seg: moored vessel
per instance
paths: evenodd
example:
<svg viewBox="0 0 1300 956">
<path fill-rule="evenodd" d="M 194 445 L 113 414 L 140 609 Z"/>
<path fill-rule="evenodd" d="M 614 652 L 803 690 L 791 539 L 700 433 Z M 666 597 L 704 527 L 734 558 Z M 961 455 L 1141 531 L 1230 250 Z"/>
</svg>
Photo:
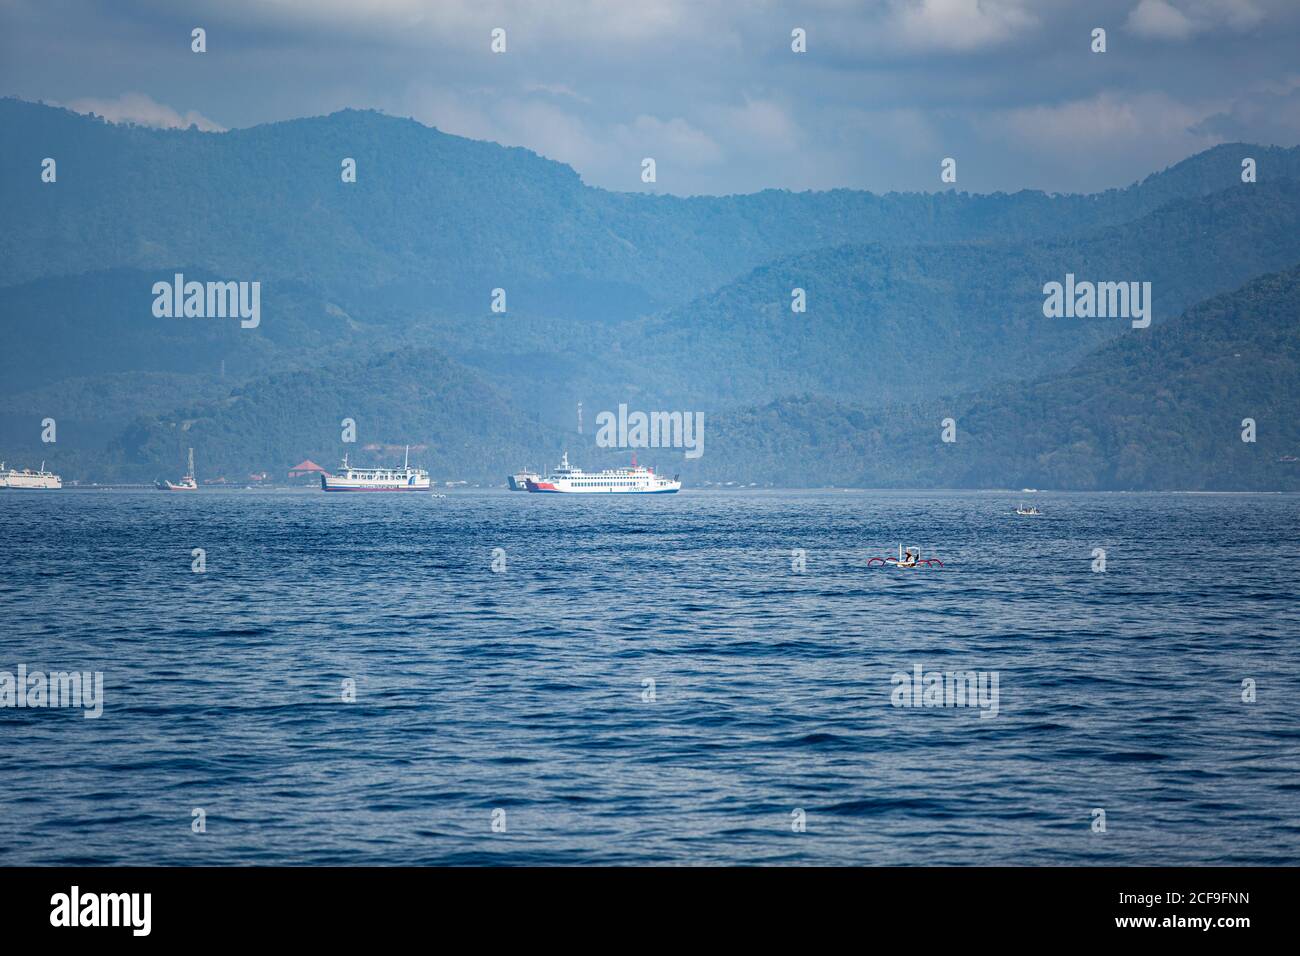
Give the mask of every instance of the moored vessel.
<svg viewBox="0 0 1300 956">
<path fill-rule="evenodd" d="M 5 462 L 0 462 L 0 488 L 20 490 L 53 490 L 62 488 L 62 481 L 60 476 L 46 470 L 44 460 L 37 472 L 29 469 L 6 469 Z"/>
<path fill-rule="evenodd" d="M 634 459 L 630 467 L 588 472 L 570 465 L 565 452 L 559 465 L 546 476 L 535 480 L 530 478 L 526 483 L 527 491 L 535 493 L 603 494 L 671 494 L 680 491 L 681 483 L 675 475 L 671 480 L 655 474 L 652 468 L 637 465 Z"/>
<path fill-rule="evenodd" d="M 321 474 L 321 488 L 326 492 L 407 491 L 428 491 L 431 486 L 429 474 L 425 469 L 413 468 L 409 465 L 409 447 L 407 445 L 405 463 L 401 469 L 384 467 L 362 468 L 350 464 L 345 453 L 340 474 Z"/>
<path fill-rule="evenodd" d="M 198 491 L 198 486 L 195 474 L 193 448 L 188 449 L 188 465 L 187 472 L 179 481 L 174 483 L 166 479 L 156 482 L 157 486 L 160 490 L 173 491 Z"/>
<path fill-rule="evenodd" d="M 527 484 L 528 480 L 539 481 L 541 477 L 539 473 L 526 469 L 507 477 L 509 490 L 524 492 L 528 491 Z"/>
</svg>

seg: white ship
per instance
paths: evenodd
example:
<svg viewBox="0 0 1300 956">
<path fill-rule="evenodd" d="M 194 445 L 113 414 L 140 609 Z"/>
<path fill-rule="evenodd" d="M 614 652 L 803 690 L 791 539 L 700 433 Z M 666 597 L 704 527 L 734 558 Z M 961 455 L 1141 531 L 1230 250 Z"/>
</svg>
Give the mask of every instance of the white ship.
<svg viewBox="0 0 1300 956">
<path fill-rule="evenodd" d="M 560 463 L 549 475 L 536 480 L 528 479 L 526 485 L 527 491 L 535 493 L 611 494 L 671 494 L 680 491 L 681 483 L 676 477 L 669 479 L 655 474 L 652 468 L 637 465 L 634 460 L 630 467 L 604 470 L 589 473 L 570 466 L 565 452 Z"/>
<path fill-rule="evenodd" d="M 33 490 L 38 489 L 62 489 L 62 481 L 60 476 L 45 470 L 45 465 L 43 461 L 39 470 L 34 472 L 29 469 L 6 469 L 4 462 L 0 462 L 0 488 Z"/>
<path fill-rule="evenodd" d="M 417 491 L 430 491 L 431 483 L 427 470 L 409 467 L 409 446 L 407 446 L 405 463 L 402 469 L 382 467 L 370 468 L 360 468 L 350 465 L 346 454 L 343 459 L 341 473 L 336 475 L 321 474 L 322 490 L 329 492 Z"/>
<path fill-rule="evenodd" d="M 191 447 L 188 451 L 188 471 L 177 484 L 165 479 L 156 483 L 159 490 L 174 491 L 198 491 L 198 486 L 195 475 L 193 450 Z"/>
<path fill-rule="evenodd" d="M 541 476 L 537 473 L 526 469 L 515 474 L 508 476 L 508 485 L 510 490 L 524 492 L 528 490 L 527 483 L 529 480 L 536 481 L 540 481 Z"/>
</svg>

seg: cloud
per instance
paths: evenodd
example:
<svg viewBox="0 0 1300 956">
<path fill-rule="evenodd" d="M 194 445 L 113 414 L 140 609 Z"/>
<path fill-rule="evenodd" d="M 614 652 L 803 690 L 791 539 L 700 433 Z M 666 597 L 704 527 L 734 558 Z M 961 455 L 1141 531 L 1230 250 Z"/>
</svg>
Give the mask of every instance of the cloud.
<svg viewBox="0 0 1300 956">
<path fill-rule="evenodd" d="M 1073 151 L 1081 147 L 1098 146 L 1164 133 L 1185 131 L 1205 114 L 1163 94 L 1144 94 L 1126 95 L 1104 92 L 1093 97 L 1054 105 L 1038 105 L 1008 110 L 993 120 L 1002 130 L 1028 142 L 1063 151 Z"/>
<path fill-rule="evenodd" d="M 1036 26 L 1038 21 L 1023 0 L 893 0 L 889 27 L 896 40 L 913 49 L 933 48 L 964 51 L 1003 43 Z"/>
<path fill-rule="evenodd" d="M 585 181 L 600 183 L 616 189 L 640 189 L 641 159 L 653 156 L 660 172 L 718 168 L 727 153 L 715 139 L 682 116 L 666 118 L 643 112 L 628 120 L 603 120 L 578 98 L 553 95 L 553 90 L 526 85 L 518 93 L 504 98 L 487 89 L 414 88 L 405 99 L 388 107 L 389 112 L 407 115 L 452 134 L 528 148 L 545 157 L 568 164 L 580 172 Z M 752 122 L 765 123 L 768 134 L 779 135 L 780 121 L 760 106 L 756 115 L 741 113 Z"/>
<path fill-rule="evenodd" d="M 1262 91 L 1248 93 L 1237 99 L 1226 109 L 1209 116 L 1194 127 L 1193 132 L 1227 141 L 1249 142 L 1288 147 L 1300 145 L 1300 79 L 1296 79 L 1294 89 L 1281 93 Z"/>
<path fill-rule="evenodd" d="M 570 165 L 579 170 L 603 167 L 611 161 L 611 148 L 608 138 L 593 130 L 589 121 L 564 109 L 555 103 L 533 98 L 529 99 L 511 99 L 500 103 L 493 111 L 494 120 L 502 131 L 503 142 L 526 147 L 544 156 Z"/>
<path fill-rule="evenodd" d="M 1131 11 L 1126 22 L 1126 28 L 1137 35 L 1157 39 L 1183 40 L 1188 38 L 1197 30 L 1197 26 L 1182 12 L 1164 0 L 1143 0 Z"/>
<path fill-rule="evenodd" d="M 1127 30 L 1137 35 L 1158 40 L 1185 41 L 1197 34 L 1224 27 L 1239 32 L 1253 28 L 1263 20 L 1264 14 L 1253 0 L 1183 0 L 1177 4 L 1172 0 L 1141 0 L 1130 13 L 1125 24 Z"/>
<path fill-rule="evenodd" d="M 124 93 L 114 99 L 82 98 L 59 104 L 77 113 L 88 114 L 94 113 L 113 123 L 128 123 L 157 128 L 187 128 L 192 125 L 205 132 L 224 132 L 225 128 L 198 112 L 192 110 L 182 114 L 172 107 L 159 103 L 146 94 L 138 93 Z"/>
<path fill-rule="evenodd" d="M 1222 139 L 1291 142 L 1298 125 L 1286 78 L 1295 73 L 1300 0 L 833 0 L 444 0 L 196 0 L 182 7 L 159 0 L 122 0 L 110 10 L 87 0 L 0 0 L 22 43 L 0 43 L 0 92 L 156 126 L 240 127 L 356 106 L 412 117 L 448 132 L 525 148 L 570 165 L 591 185 L 640 191 L 640 161 L 652 155 L 659 166 L 656 190 L 683 195 L 789 188 L 937 189 L 939 159 L 959 158 L 962 188 L 979 191 L 1033 186 L 1068 192 L 1122 185 Z M 1129 37 L 1106 57 L 1088 54 L 1088 31 L 1100 24 Z M 197 22 L 209 29 L 207 57 L 191 55 L 187 37 Z M 509 30 L 509 53 L 491 55 L 488 34 L 497 25 Z M 808 29 L 808 53 L 790 51 L 790 29 Z"/>
<path fill-rule="evenodd" d="M 797 123 L 783 106 L 772 100 L 746 98 L 744 105 L 719 111 L 718 115 L 712 117 L 714 122 L 737 140 L 767 149 L 787 151 L 801 149 L 805 137 Z"/>
<path fill-rule="evenodd" d="M 680 117 L 664 120 L 654 116 L 641 114 L 630 124 L 621 124 L 614 129 L 615 138 L 629 150 L 643 152 L 643 156 L 654 156 L 659 164 L 666 158 L 679 165 L 693 167 L 716 165 L 724 160 L 724 152 L 721 146 L 707 134 Z"/>
<path fill-rule="evenodd" d="M 588 97 L 579 93 L 567 85 L 555 83 L 543 83 L 531 82 L 524 85 L 524 92 L 531 94 L 543 94 L 558 98 L 568 98 L 589 106 L 593 101 Z"/>
<path fill-rule="evenodd" d="M 487 53 L 491 28 L 506 29 L 509 50 L 521 51 L 558 38 L 579 38 L 597 42 L 636 43 L 674 36 L 698 23 L 702 8 L 691 0 L 652 0 L 646 3 L 623 0 L 570 0 L 566 3 L 539 3 L 526 0 L 293 0 L 193 0 L 186 15 L 198 22 L 220 23 L 292 33 L 308 30 L 386 38 L 399 43 L 425 45 L 434 40 Z M 725 10 L 724 4 L 703 11 L 715 14 Z"/>
<path fill-rule="evenodd" d="M 1119 153 L 1137 169 L 1155 170 L 1222 142 L 1222 138 L 1200 125 L 1204 117 L 1222 108 L 1222 101 L 1184 102 L 1161 92 L 1129 93 L 1114 91 L 1055 105 L 1038 105 L 1001 111 L 991 115 L 982 133 L 991 143 L 1001 139 L 1023 151 L 1024 158 L 1052 178 L 1062 177 L 1076 181 L 1088 175 L 1100 157 Z"/>
<path fill-rule="evenodd" d="M 502 96 L 492 89 L 415 86 L 403 97 L 384 106 L 387 111 L 396 115 L 408 115 L 420 122 L 450 134 L 530 149 L 547 158 L 568 164 L 584 173 L 607 167 L 613 160 L 614 146 L 608 134 L 599 134 L 581 108 L 577 114 L 567 111 L 565 98 L 556 98 L 551 91 L 527 88 L 510 96 Z"/>
<path fill-rule="evenodd" d="M 738 3 L 734 0 L 568 0 L 562 3 L 538 3 L 527 0 L 440 0 L 435 6 L 427 0 L 283 0 L 271 5 L 262 0 L 200 0 L 200 8 L 214 21 L 252 23 L 287 32 L 309 28 L 326 32 L 383 37 L 398 43 L 424 45 L 434 41 L 451 47 L 487 51 L 490 28 L 505 28 L 511 51 L 529 53 L 562 43 L 580 42 L 591 56 L 629 51 L 642 54 L 646 45 L 667 44 L 674 50 L 702 43 L 715 49 L 732 45 L 737 36 L 770 31 L 761 41 L 787 45 L 790 26 L 812 20 L 864 31 L 870 40 L 892 48 L 970 50 L 1003 43 L 1039 24 L 1032 0 L 819 0 L 813 4 L 772 0 Z M 825 36 L 813 30 L 816 43 Z"/>
<path fill-rule="evenodd" d="M 432 126 L 444 132 L 473 139 L 495 141 L 507 145 L 523 145 L 507 135 L 504 129 L 492 119 L 484 95 L 447 88 L 436 88 L 425 85 L 414 85 L 396 104 L 386 104 L 386 110 L 396 115 L 408 115 L 426 125 Z"/>
</svg>

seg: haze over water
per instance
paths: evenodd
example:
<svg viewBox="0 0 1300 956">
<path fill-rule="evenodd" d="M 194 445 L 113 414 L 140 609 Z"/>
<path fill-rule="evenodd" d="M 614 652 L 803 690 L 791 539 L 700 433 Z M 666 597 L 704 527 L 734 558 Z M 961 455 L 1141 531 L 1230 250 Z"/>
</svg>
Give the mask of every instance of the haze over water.
<svg viewBox="0 0 1300 956">
<path fill-rule="evenodd" d="M 97 491 L 0 495 L 5 574 L 0 579 L 0 670 L 103 670 L 104 715 L 89 721 L 76 709 L 0 710 L 0 862 L 7 864 L 708 864 L 1300 864 L 1300 829 L 1293 823 L 1300 752 L 1296 496 L 901 492 L 703 492 L 688 488 L 680 496 L 595 498 L 464 491 L 445 497 L 206 491 L 191 495 Z M 998 716 L 970 708 L 894 708 L 891 675 L 922 669 L 999 672 Z M 944 561 L 943 569 L 867 568 L 868 557 L 896 554 L 900 542 Z M 1044 510 L 1038 519 L 1010 514 L 1020 500 Z M 207 571 L 191 572 L 191 549 L 206 549 Z M 207 833 L 191 833 L 192 809 L 205 810 Z M 1095 547 L 1107 550 L 1107 573 L 1091 571 Z M 793 809 L 807 812 L 807 832 L 791 832 Z M 1106 833 L 1092 832 L 1093 808 L 1106 810 Z M 1257 680 L 1257 701 L 1241 701 L 1245 678 Z M 794 548 L 807 549 L 805 572 L 791 570 Z M 356 680 L 356 703 L 342 702 L 344 680 Z M 493 548 L 505 549 L 506 570 L 492 572 Z M 496 808 L 506 810 L 506 833 L 491 831 Z"/>
</svg>

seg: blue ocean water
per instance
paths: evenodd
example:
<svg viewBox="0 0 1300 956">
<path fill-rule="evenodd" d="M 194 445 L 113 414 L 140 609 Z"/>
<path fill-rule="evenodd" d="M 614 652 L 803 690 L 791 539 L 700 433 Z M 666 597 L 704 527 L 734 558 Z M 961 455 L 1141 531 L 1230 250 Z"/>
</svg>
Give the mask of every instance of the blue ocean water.
<svg viewBox="0 0 1300 956">
<path fill-rule="evenodd" d="M 589 498 L 469 491 L 442 497 L 235 491 L 0 493 L 0 669 L 103 671 L 104 715 L 86 720 L 78 709 L 0 709 L 0 864 L 1300 864 L 1300 603 L 1300 496 L 1037 493 L 1042 518 L 1016 518 L 1017 494 L 919 492 L 687 492 L 676 496 Z M 893 707 L 891 676 L 921 669 L 997 672 L 999 709 Z M 911 571 L 865 566 L 870 556 L 896 554 L 901 541 L 946 565 Z M 1091 571 L 1096 547 L 1106 549 L 1106 573 Z M 192 572 L 193 548 L 206 550 L 206 571 Z M 193 809 L 205 811 L 206 833 L 192 833 Z M 805 549 L 806 570 L 792 570 L 792 550 Z M 1256 681 L 1256 701 L 1242 702 L 1245 679 Z M 1105 810 L 1105 832 L 1094 832 L 1094 809 Z"/>
</svg>

